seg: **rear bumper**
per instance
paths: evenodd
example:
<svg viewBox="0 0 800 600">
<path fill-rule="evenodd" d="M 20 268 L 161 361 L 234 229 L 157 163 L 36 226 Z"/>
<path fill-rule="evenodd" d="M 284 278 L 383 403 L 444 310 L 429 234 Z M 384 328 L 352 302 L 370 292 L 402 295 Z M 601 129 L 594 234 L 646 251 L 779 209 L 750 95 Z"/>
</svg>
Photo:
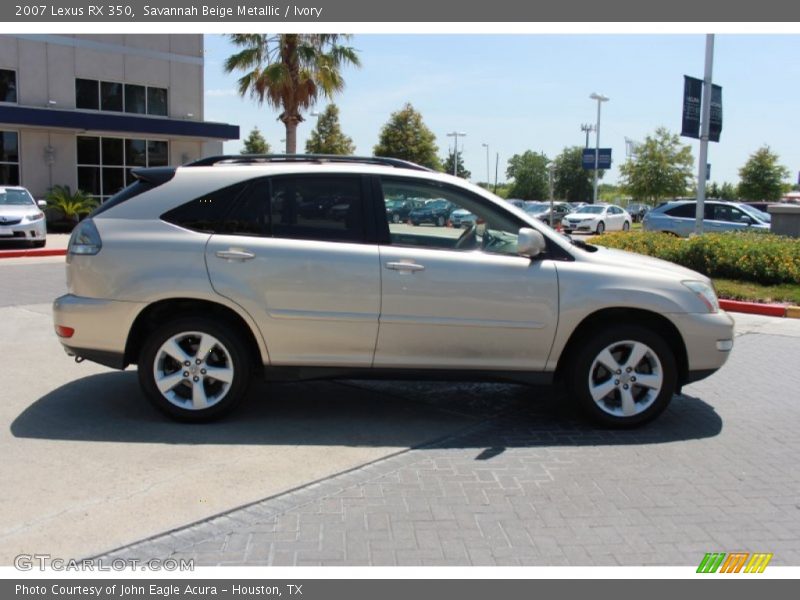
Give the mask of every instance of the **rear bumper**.
<svg viewBox="0 0 800 600">
<path fill-rule="evenodd" d="M 84 358 L 108 366 L 119 369 L 126 367 L 125 352 L 129 332 L 136 317 L 145 306 L 144 303 L 116 301 L 82 297 L 68 294 L 55 299 L 53 306 L 54 325 L 71 328 L 75 332 L 68 338 L 58 337 L 68 354 Z"/>
</svg>

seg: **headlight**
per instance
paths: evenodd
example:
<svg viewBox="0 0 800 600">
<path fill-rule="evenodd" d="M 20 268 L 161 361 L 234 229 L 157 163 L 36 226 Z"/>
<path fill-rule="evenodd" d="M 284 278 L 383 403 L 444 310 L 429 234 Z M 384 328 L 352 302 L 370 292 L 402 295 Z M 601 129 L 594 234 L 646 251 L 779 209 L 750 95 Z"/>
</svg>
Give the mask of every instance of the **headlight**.
<svg viewBox="0 0 800 600">
<path fill-rule="evenodd" d="M 39 212 L 28 214 L 23 217 L 29 222 L 32 222 L 40 219 L 44 217 L 45 216 L 43 212 L 39 211 Z"/>
<path fill-rule="evenodd" d="M 719 303 L 715 292 L 712 286 L 700 281 L 682 281 L 682 284 L 695 294 L 703 303 L 707 308 L 710 313 L 715 313 L 719 311 Z"/>
</svg>

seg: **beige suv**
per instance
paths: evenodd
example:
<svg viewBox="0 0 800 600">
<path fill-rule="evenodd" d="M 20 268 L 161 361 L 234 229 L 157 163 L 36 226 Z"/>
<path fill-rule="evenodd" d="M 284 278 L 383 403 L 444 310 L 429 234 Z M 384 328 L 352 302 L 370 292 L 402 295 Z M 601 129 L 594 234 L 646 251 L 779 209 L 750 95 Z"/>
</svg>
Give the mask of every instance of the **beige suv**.
<svg viewBox="0 0 800 600">
<path fill-rule="evenodd" d="M 724 363 L 732 347 L 733 321 L 719 306 L 709 278 L 667 262 L 574 242 L 488 192 L 465 181 L 393 159 L 307 156 L 213 157 L 180 167 L 135 170 L 136 182 L 105 203 L 74 230 L 67 254 L 68 293 L 53 303 L 56 331 L 69 354 L 120 369 L 136 363 L 143 393 L 168 415 L 185 420 L 206 420 L 230 411 L 246 394 L 250 380 L 257 375 L 274 380 L 324 378 L 449 378 L 538 383 L 563 382 L 574 400 L 594 419 L 611 426 L 636 426 L 658 415 L 683 384 L 708 376 Z M 395 222 L 387 217 L 386 203 L 406 199 L 444 201 L 476 218 L 464 228 Z"/>
</svg>

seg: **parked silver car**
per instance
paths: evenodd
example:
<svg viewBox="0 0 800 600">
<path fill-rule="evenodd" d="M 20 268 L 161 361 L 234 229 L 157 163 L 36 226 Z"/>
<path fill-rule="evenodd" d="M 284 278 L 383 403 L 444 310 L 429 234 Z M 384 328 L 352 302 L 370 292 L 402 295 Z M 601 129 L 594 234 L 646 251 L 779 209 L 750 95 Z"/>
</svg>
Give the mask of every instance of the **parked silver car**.
<svg viewBox="0 0 800 600">
<path fill-rule="evenodd" d="M 564 233 L 581 232 L 595 233 L 599 235 L 607 231 L 629 231 L 633 219 L 629 213 L 617 205 L 599 204 L 587 204 L 564 216 L 561 222 Z"/>
<path fill-rule="evenodd" d="M 70 238 L 67 259 L 68 293 L 54 301 L 55 332 L 69 354 L 119 369 L 135 362 L 145 395 L 164 412 L 183 420 L 207 420 L 228 412 L 244 397 L 253 376 L 281 379 L 356 377 L 447 378 L 566 384 L 574 401 L 599 422 L 614 426 L 636 426 L 659 415 L 682 385 L 709 376 L 725 362 L 733 345 L 733 321 L 719 306 L 709 278 L 670 263 L 638 255 L 574 243 L 494 195 L 463 180 L 394 159 L 301 156 L 212 157 L 181 167 L 134 170 L 137 180 L 79 224 Z M 410 227 L 388 221 L 383 197 L 438 197 L 479 217 L 467 228 Z M 333 196 L 348 209 L 337 219 L 322 211 L 299 214 L 298 206 Z"/>
<path fill-rule="evenodd" d="M 45 214 L 41 211 L 45 201 L 37 202 L 26 188 L 15 186 L 0 186 L 0 242 L 7 241 L 27 242 L 36 247 L 43 247 L 46 243 L 46 225 Z"/>
<path fill-rule="evenodd" d="M 739 231 L 745 230 L 770 231 L 770 216 L 745 204 L 719 201 L 704 201 L 703 231 L 710 232 Z M 695 230 L 697 204 L 695 200 L 667 202 L 646 213 L 641 225 L 645 231 L 661 231 L 684 237 L 691 235 Z"/>
</svg>

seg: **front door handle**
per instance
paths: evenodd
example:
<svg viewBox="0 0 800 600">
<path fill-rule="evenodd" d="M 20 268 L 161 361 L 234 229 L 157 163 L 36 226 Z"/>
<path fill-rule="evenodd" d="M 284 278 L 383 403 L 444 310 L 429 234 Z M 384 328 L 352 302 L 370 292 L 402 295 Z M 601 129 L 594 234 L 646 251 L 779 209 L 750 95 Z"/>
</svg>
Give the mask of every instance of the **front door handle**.
<svg viewBox="0 0 800 600">
<path fill-rule="evenodd" d="M 228 250 L 222 250 L 216 252 L 216 256 L 223 259 L 234 260 L 249 260 L 255 258 L 255 254 L 247 250 L 241 249 L 230 249 Z"/>
<path fill-rule="evenodd" d="M 408 262 L 387 262 L 385 265 L 386 268 L 390 270 L 412 272 L 422 271 L 426 268 L 424 266 L 419 264 Z"/>
</svg>

